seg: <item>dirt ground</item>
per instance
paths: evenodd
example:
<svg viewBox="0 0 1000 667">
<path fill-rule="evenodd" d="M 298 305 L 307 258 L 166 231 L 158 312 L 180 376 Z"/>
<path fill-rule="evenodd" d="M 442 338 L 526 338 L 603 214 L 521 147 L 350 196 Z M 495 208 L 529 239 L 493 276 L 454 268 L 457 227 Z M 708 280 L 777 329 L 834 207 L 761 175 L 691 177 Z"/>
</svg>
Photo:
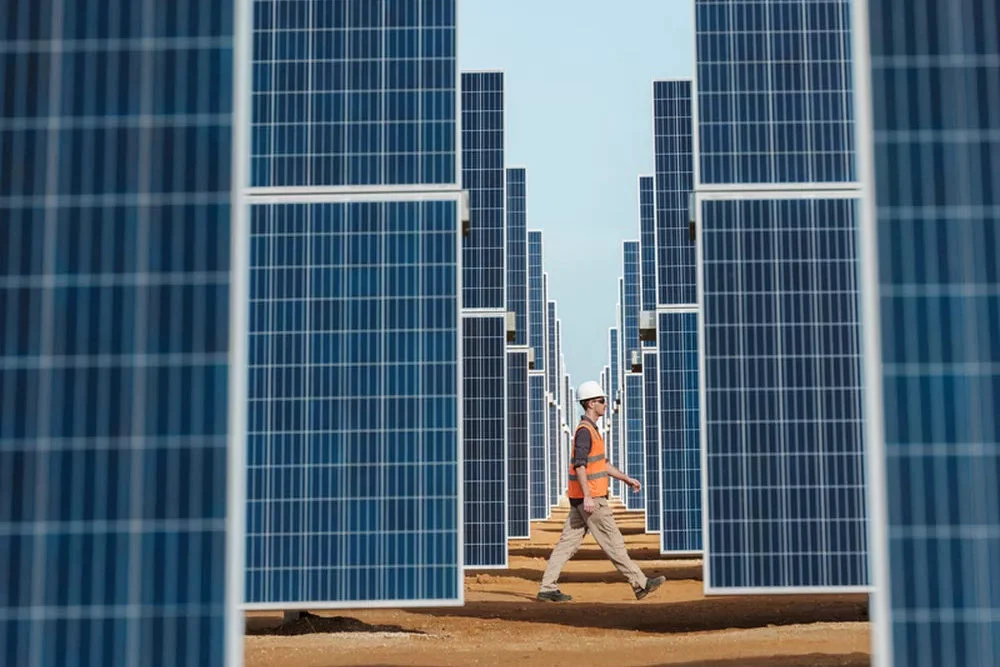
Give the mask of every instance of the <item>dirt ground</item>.
<svg viewBox="0 0 1000 667">
<path fill-rule="evenodd" d="M 658 537 L 643 534 L 643 515 L 616 509 L 616 515 L 631 554 L 649 576 L 666 575 L 668 583 L 643 601 L 636 601 L 629 587 L 589 536 L 560 579 L 560 589 L 574 598 L 570 603 L 542 603 L 534 600 L 548 554 L 559 535 L 566 510 L 557 511 L 550 521 L 533 524 L 531 540 L 511 542 L 509 569 L 466 573 L 464 607 L 426 609 L 336 610 L 296 622 L 305 633 L 293 636 L 266 634 L 282 621 L 278 613 L 249 613 L 244 657 L 246 667 L 332 667 L 345 665 L 448 667 L 467 665 L 515 665 L 522 667 L 611 665 L 652 667 L 657 665 L 722 667 L 870 665 L 870 643 L 866 596 L 753 596 L 707 597 L 703 595 L 699 560 L 665 560 L 658 554 Z"/>
</svg>

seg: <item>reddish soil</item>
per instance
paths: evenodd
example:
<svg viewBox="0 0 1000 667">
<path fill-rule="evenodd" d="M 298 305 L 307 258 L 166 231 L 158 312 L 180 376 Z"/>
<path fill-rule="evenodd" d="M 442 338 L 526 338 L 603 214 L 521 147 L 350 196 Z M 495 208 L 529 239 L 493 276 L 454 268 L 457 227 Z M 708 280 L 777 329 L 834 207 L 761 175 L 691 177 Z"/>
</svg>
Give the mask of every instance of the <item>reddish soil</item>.
<svg viewBox="0 0 1000 667">
<path fill-rule="evenodd" d="M 523 667 L 610 665 L 653 667 L 658 665 L 723 667 L 869 665 L 870 654 L 866 596 L 703 596 L 700 560 L 665 560 L 658 554 L 657 537 L 643 534 L 642 515 L 615 510 L 632 555 L 649 576 L 666 575 L 668 583 L 643 601 L 636 601 L 631 590 L 590 537 L 564 571 L 559 587 L 574 598 L 570 603 L 542 603 L 534 600 L 546 559 L 561 530 L 566 510 L 557 511 L 550 521 L 533 524 L 531 541 L 511 541 L 509 569 L 466 573 L 464 607 L 429 609 L 368 609 L 316 612 L 319 618 L 306 618 L 279 634 L 264 634 L 281 623 L 280 613 L 249 613 L 244 663 L 249 667 L 307 667 L 416 665 L 425 667 L 472 665 L 517 665 Z"/>
</svg>

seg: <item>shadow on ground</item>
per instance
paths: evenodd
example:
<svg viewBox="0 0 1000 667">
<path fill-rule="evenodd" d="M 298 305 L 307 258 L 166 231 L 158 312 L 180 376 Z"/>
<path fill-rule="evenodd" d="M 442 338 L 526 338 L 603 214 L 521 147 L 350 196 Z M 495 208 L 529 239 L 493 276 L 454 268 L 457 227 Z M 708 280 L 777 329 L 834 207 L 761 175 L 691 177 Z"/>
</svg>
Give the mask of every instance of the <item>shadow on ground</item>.
<svg viewBox="0 0 1000 667">
<path fill-rule="evenodd" d="M 784 596 L 755 596 L 751 598 L 721 597 L 693 601 L 593 604 L 532 602 L 467 601 L 464 607 L 413 610 L 435 617 L 458 617 L 558 624 L 576 627 L 627 630 L 655 633 L 677 633 L 731 629 L 744 629 L 825 622 L 868 622 L 867 600 L 865 596 L 812 597 L 791 599 Z"/>
<path fill-rule="evenodd" d="M 261 617 L 247 619 L 246 628 L 246 636 L 294 636 L 312 634 L 337 633 L 374 633 L 379 632 L 424 635 L 422 631 L 411 630 L 395 625 L 373 625 L 354 618 L 340 616 L 330 617 L 320 616 L 307 612 L 294 621 L 282 623 L 280 619 L 272 617 L 265 618 Z"/>
<path fill-rule="evenodd" d="M 702 580 L 702 569 L 700 565 L 676 566 L 668 568 L 651 567 L 644 565 L 642 569 L 648 577 L 663 576 L 669 581 L 691 580 Z M 576 572 L 563 570 L 559 577 L 559 583 L 613 583 L 625 580 L 615 572 Z M 479 571 L 467 571 L 466 576 L 474 576 L 481 573 L 501 577 L 513 577 L 536 582 L 541 582 L 544 568 L 535 569 L 525 568 L 512 568 L 507 570 Z M 609 560 L 609 568 L 612 567 Z"/>
</svg>

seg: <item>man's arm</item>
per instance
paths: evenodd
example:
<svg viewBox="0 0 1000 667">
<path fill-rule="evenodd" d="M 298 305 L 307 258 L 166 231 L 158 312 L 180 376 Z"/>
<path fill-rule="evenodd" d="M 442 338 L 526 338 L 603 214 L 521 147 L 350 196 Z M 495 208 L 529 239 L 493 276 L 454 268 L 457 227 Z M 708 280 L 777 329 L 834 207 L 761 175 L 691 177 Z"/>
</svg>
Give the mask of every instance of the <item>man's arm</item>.
<svg viewBox="0 0 1000 667">
<path fill-rule="evenodd" d="M 641 483 L 637 480 L 628 476 L 623 473 L 608 461 L 607 464 L 608 475 L 625 483 L 631 487 L 637 493 L 641 488 Z"/>
</svg>

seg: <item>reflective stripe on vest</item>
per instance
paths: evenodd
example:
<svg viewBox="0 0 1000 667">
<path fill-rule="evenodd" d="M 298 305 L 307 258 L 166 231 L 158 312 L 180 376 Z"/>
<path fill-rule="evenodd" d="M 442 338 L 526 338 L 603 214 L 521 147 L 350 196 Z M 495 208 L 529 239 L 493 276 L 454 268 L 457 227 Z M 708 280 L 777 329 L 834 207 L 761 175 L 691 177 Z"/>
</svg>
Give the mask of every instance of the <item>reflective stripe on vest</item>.
<svg viewBox="0 0 1000 667">
<path fill-rule="evenodd" d="M 599 432 L 588 420 L 582 419 L 576 430 L 587 429 L 591 436 L 591 446 L 585 471 L 587 476 L 589 490 L 592 497 L 606 496 L 608 492 L 608 472 L 604 441 Z M 585 497 L 582 486 L 577 479 L 576 471 L 571 462 L 570 467 L 567 494 L 568 498 L 581 498 Z M 570 459 L 572 460 L 574 443 L 571 443 Z M 575 433 L 573 440 L 575 444 Z"/>
</svg>

